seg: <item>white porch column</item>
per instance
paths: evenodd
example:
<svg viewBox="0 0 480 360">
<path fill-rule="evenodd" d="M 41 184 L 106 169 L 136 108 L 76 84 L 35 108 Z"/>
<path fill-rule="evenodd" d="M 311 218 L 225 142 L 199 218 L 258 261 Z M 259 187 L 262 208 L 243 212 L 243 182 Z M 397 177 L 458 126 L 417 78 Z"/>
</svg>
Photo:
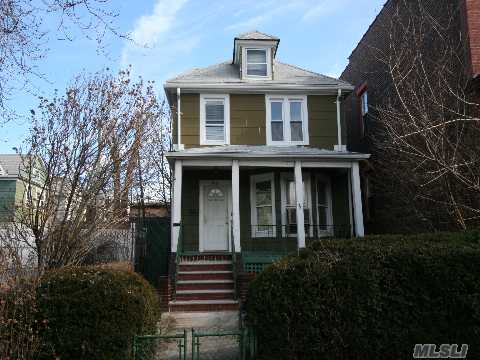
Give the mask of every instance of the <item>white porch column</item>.
<svg viewBox="0 0 480 360">
<path fill-rule="evenodd" d="M 171 252 L 177 252 L 177 247 L 180 230 L 180 226 L 173 226 L 181 223 L 181 208 L 182 186 L 182 171 L 183 173 L 182 164 L 182 160 L 175 160 L 174 173 L 173 193 L 172 206 L 172 217 L 171 248 Z"/>
<path fill-rule="evenodd" d="M 353 162 L 351 170 L 352 197 L 353 203 L 353 209 L 355 229 L 355 235 L 359 237 L 364 237 L 364 228 L 363 215 L 362 202 L 360 181 L 359 166 L 358 162 Z"/>
<path fill-rule="evenodd" d="M 296 197 L 296 210 L 297 232 L 297 238 L 298 248 L 305 248 L 305 238 L 304 215 L 304 188 L 303 184 L 302 177 L 301 161 L 295 161 L 294 164 L 295 191 Z"/>
<path fill-rule="evenodd" d="M 233 160 L 232 163 L 232 218 L 233 236 L 235 249 L 236 253 L 241 251 L 240 236 L 240 221 L 239 198 L 239 160 Z"/>
</svg>

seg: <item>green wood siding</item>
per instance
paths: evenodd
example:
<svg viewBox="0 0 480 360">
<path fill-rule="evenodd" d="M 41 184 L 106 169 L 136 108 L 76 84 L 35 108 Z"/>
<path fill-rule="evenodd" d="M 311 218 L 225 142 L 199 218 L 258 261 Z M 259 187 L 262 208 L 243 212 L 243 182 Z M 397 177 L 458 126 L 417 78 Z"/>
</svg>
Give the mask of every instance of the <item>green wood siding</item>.
<svg viewBox="0 0 480 360">
<path fill-rule="evenodd" d="M 311 146 L 326 149 L 333 150 L 334 145 L 337 144 L 337 124 L 336 120 L 337 116 L 336 111 L 336 96 L 316 95 L 310 95 L 307 99 L 309 122 L 309 137 Z M 342 135 L 346 132 L 342 126 Z"/>
<path fill-rule="evenodd" d="M 230 143 L 234 145 L 266 145 L 266 121 L 265 94 L 230 94 Z M 307 100 L 308 112 L 309 138 L 310 146 L 326 149 L 332 149 L 337 142 L 336 103 L 336 96 L 330 95 L 308 95 Z M 200 113 L 199 94 L 181 94 L 181 131 L 182 143 L 188 148 L 200 146 Z M 176 143 L 177 125 L 177 118 L 175 108 L 172 114 L 172 135 L 174 143 Z M 346 129 L 343 123 L 342 128 L 342 140 L 345 145 L 346 139 Z"/>
<path fill-rule="evenodd" d="M 276 225 L 281 226 L 281 207 L 280 174 L 289 170 L 282 168 L 240 169 L 240 221 L 241 243 L 242 251 L 259 251 L 267 253 L 273 253 L 281 251 L 295 251 L 297 244 L 296 237 L 283 238 L 279 236 L 274 238 L 251 238 L 251 231 L 250 176 L 256 174 L 274 173 L 275 195 Z M 199 180 L 231 180 L 231 170 L 185 170 L 183 177 L 182 192 L 182 218 L 184 251 L 198 252 L 199 247 Z M 347 173 L 340 173 L 336 171 L 321 170 L 321 172 L 331 178 L 332 188 L 332 204 L 333 222 L 335 226 L 350 227 L 348 194 L 348 182 Z M 314 183 L 315 170 L 304 170 L 304 174 L 309 173 L 312 180 L 312 200 L 313 222 L 316 223 Z"/>
<path fill-rule="evenodd" d="M 200 99 L 199 94 L 181 94 L 181 140 L 184 145 L 187 148 L 200 146 L 200 107 L 199 103 Z M 174 120 L 174 125 L 176 122 L 176 117 Z"/>
<path fill-rule="evenodd" d="M 14 179 L 10 180 L 0 180 L 0 221 L 3 222 L 12 220 L 15 206 L 16 195 L 17 181 Z"/>
<path fill-rule="evenodd" d="M 183 229 L 182 227 L 183 234 L 182 239 L 185 251 L 199 251 L 199 180 L 231 180 L 231 172 L 223 170 L 203 170 L 201 171 L 185 170 L 182 179 L 182 212 L 181 216 Z"/>
<path fill-rule="evenodd" d="M 266 127 L 265 94 L 240 95 L 232 94 L 230 97 L 230 134 L 231 144 L 236 145 L 266 145 Z"/>
<path fill-rule="evenodd" d="M 348 184 L 348 173 L 339 175 L 334 175 L 331 177 L 332 191 L 332 209 L 333 221 L 334 225 L 341 226 L 350 226 L 349 202 L 348 195 L 349 197 Z M 335 235 L 338 236 L 343 236 L 344 232 L 344 229 L 337 228 Z"/>
</svg>

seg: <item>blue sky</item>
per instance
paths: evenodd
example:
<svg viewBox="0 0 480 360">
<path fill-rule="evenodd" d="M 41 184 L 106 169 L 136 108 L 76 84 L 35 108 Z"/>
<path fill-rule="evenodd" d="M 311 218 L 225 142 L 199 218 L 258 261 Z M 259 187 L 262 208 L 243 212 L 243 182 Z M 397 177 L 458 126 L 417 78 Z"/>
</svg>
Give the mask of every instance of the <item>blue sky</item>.
<svg viewBox="0 0 480 360">
<path fill-rule="evenodd" d="M 38 64 L 39 70 L 47 80 L 32 78 L 35 95 L 51 96 L 56 88 L 61 94 L 75 75 L 82 72 L 91 73 L 107 68 L 114 70 L 131 65 L 134 75 L 156 81 L 159 94 L 163 96 L 162 84 L 165 80 L 193 67 L 200 67 L 231 59 L 234 35 L 254 29 L 277 36 L 281 39 L 277 56 L 279 60 L 328 75 L 338 77 L 348 62 L 348 56 L 383 5 L 386 0 L 177 0 L 144 0 L 128 1 L 112 0 L 110 6 L 118 13 L 117 26 L 121 32 L 131 33 L 132 42 L 109 35 L 105 38 L 108 54 L 99 53 L 95 43 L 81 36 L 76 36 L 73 41 L 61 40 L 52 33 L 48 42 L 49 52 L 47 57 Z M 36 96 L 23 90 L 15 92 L 9 103 L 23 118 L 3 125 L 0 131 L 0 153 L 12 152 L 12 147 L 19 145 L 28 128 L 28 112 L 38 104 Z M 56 25 L 54 19 L 47 19 L 46 24 L 53 29 Z"/>
</svg>

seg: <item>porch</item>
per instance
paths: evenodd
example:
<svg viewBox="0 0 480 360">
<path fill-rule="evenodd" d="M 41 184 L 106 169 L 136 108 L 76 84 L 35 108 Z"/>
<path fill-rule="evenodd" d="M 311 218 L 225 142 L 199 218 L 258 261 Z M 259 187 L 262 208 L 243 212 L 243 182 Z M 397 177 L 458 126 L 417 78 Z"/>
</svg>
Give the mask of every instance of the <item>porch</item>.
<svg viewBox="0 0 480 360">
<path fill-rule="evenodd" d="M 263 265 L 282 255 L 296 251 L 312 241 L 327 237 L 338 237 L 363 236 L 363 219 L 360 188 L 359 161 L 368 157 L 368 155 L 306 148 L 292 150 L 283 148 L 277 153 L 242 152 L 238 151 L 225 153 L 225 149 L 230 147 L 194 149 L 169 154 L 169 159 L 174 161 L 174 192 L 172 198 L 172 253 L 187 255 L 232 253 L 241 254 L 244 271 L 260 271 Z"/>
</svg>

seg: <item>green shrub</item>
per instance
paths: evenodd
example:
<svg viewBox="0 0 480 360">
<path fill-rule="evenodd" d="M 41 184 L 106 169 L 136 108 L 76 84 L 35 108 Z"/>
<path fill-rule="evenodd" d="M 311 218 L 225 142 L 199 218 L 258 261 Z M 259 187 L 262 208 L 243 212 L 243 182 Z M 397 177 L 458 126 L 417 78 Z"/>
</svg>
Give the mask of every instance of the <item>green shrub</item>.
<svg viewBox="0 0 480 360">
<path fill-rule="evenodd" d="M 37 322 L 36 310 L 35 287 L 35 282 L 27 279 L 20 279 L 16 278 L 3 288 L 0 285 L 0 359 L 33 359 L 40 347 L 39 330 L 42 326 L 42 323 Z"/>
<path fill-rule="evenodd" d="M 430 234 L 407 236 L 374 236 L 363 239 L 317 241 L 297 256 L 286 257 L 266 269 L 251 284 L 247 305 L 248 319 L 256 329 L 258 338 L 260 359 L 405 359 L 412 358 L 414 343 L 431 344 L 453 343 L 469 345 L 468 357 L 479 356 L 480 344 L 480 234 L 476 233 Z"/>
<path fill-rule="evenodd" d="M 50 359 L 130 359 L 132 355 L 132 343 L 134 335 L 155 332 L 159 306 L 155 290 L 140 276 L 132 272 L 106 269 L 80 267 L 82 268 L 67 268 L 49 272 L 42 278 L 37 290 L 38 307 L 41 318 L 47 320 L 47 329 L 41 333 L 43 345 L 42 357 Z"/>
</svg>

